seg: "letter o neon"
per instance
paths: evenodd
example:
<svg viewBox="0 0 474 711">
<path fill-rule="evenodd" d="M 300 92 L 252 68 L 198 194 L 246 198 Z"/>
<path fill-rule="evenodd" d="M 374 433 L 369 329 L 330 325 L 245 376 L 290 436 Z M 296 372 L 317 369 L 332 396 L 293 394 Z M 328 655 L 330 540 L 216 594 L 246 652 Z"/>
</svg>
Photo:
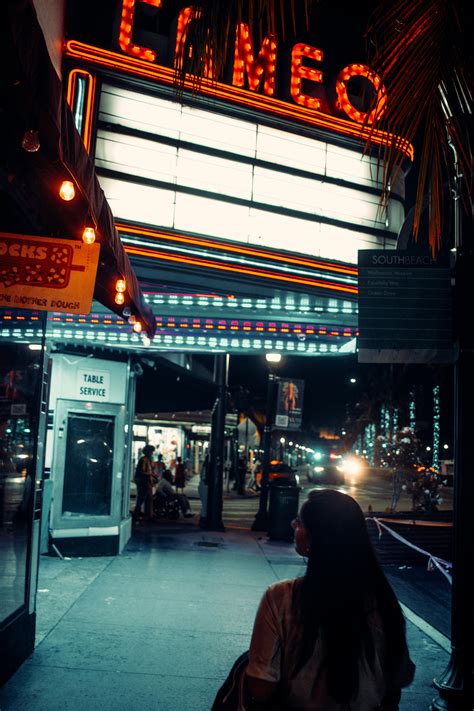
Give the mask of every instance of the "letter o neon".
<svg viewBox="0 0 474 711">
<path fill-rule="evenodd" d="M 350 118 L 359 123 L 365 123 L 372 124 L 379 120 L 386 110 L 387 98 L 387 93 L 385 87 L 380 78 L 377 74 L 364 65 L 360 64 L 350 64 L 340 71 L 336 81 L 336 90 L 340 107 Z M 377 103 L 374 109 L 369 113 L 358 111 L 352 104 L 349 99 L 347 89 L 347 83 L 353 76 L 360 76 L 364 77 L 371 82 L 377 95 Z"/>
</svg>

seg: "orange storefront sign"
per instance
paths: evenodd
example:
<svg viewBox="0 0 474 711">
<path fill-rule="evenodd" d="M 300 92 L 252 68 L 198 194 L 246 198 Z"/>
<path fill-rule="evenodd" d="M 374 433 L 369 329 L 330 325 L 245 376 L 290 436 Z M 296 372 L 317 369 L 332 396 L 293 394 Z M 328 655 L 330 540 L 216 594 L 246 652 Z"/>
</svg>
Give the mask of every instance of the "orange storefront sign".
<svg viewBox="0 0 474 711">
<path fill-rule="evenodd" d="M 100 247 L 97 243 L 90 245 L 77 241 L 0 232 L 0 307 L 13 308 L 25 308 L 86 314 L 90 312 L 95 283 Z"/>
</svg>

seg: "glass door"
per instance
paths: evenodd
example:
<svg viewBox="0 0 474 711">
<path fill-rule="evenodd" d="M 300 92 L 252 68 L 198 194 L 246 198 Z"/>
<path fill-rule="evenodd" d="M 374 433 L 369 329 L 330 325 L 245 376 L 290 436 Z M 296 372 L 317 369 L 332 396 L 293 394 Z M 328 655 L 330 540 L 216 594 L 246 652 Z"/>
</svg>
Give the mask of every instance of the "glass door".
<svg viewBox="0 0 474 711">
<path fill-rule="evenodd" d="M 53 482 L 52 529 L 60 530 L 104 526 L 104 518 L 107 526 L 120 523 L 121 517 L 121 503 L 123 480 L 125 443 L 124 439 L 125 409 L 124 405 L 106 404 L 57 399 L 54 417 L 54 439 L 53 458 L 51 471 Z"/>
<path fill-rule="evenodd" d="M 111 514 L 115 417 L 107 415 L 68 413 L 62 508 L 62 516 L 68 516 L 82 514 L 94 516 L 107 516 Z"/>
</svg>

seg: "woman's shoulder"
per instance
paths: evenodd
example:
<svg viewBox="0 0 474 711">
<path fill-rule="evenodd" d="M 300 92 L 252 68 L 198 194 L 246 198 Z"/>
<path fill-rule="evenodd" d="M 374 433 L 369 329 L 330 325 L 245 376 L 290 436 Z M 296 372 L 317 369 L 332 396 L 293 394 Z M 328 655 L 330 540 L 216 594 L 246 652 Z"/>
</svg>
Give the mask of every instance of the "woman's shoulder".
<svg viewBox="0 0 474 711">
<path fill-rule="evenodd" d="M 291 601 L 295 590 L 301 582 L 301 578 L 294 578 L 292 579 L 287 579 L 276 582 L 270 585 L 265 592 L 265 597 L 273 601 L 278 602 L 287 599 Z"/>
</svg>

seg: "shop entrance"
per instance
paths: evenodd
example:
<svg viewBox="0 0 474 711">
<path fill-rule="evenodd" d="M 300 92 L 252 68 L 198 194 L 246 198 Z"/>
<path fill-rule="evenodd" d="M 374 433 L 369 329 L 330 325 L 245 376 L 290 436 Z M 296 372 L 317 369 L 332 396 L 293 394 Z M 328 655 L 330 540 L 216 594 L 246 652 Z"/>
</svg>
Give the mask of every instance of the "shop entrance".
<svg viewBox="0 0 474 711">
<path fill-rule="evenodd" d="M 119 525 L 125 514 L 123 481 L 125 406 L 121 405 L 74 401 L 58 399 L 55 421 L 54 451 L 52 476 L 53 482 L 53 493 L 51 509 L 51 531 L 53 543 L 62 554 L 85 554 L 92 547 L 102 555 L 118 553 Z"/>
</svg>

